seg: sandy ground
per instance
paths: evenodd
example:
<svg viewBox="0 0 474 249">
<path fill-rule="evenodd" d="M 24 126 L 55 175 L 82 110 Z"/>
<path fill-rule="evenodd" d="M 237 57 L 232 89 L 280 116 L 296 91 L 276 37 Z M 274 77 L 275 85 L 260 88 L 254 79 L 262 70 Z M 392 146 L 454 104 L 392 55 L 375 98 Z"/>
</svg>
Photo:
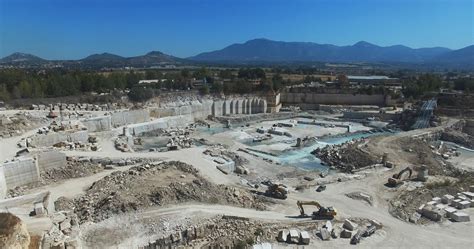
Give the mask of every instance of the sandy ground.
<svg viewBox="0 0 474 249">
<path fill-rule="evenodd" d="M 456 167 L 470 171 L 474 171 L 474 151 L 468 150 L 459 149 L 460 154 L 459 156 L 451 157 L 448 161 L 452 163 Z"/>
</svg>

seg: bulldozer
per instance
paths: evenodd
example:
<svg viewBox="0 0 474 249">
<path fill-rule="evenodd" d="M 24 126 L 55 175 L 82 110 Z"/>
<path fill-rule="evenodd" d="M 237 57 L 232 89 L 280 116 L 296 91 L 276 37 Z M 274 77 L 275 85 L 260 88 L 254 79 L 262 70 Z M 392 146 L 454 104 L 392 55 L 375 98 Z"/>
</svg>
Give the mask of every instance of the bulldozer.
<svg viewBox="0 0 474 249">
<path fill-rule="evenodd" d="M 265 193 L 267 196 L 279 199 L 287 199 L 288 190 L 286 186 L 282 184 L 270 184 L 268 187 L 268 188 Z"/>
<path fill-rule="evenodd" d="M 406 169 L 401 170 L 398 174 L 394 174 L 393 176 L 389 178 L 387 184 L 385 184 L 389 187 L 396 187 L 402 184 L 404 180 L 407 180 L 411 178 L 412 174 L 413 173 L 411 168 L 409 167 L 404 168 Z M 405 172 L 408 172 L 408 177 L 402 178 L 402 177 Z"/>
<path fill-rule="evenodd" d="M 336 216 L 337 212 L 333 207 L 324 207 L 319 204 L 319 202 L 315 201 L 297 201 L 297 205 L 300 211 L 300 217 L 308 217 L 308 216 L 305 212 L 303 206 L 306 205 L 310 205 L 318 207 L 318 211 L 314 211 L 312 214 L 312 218 L 315 219 L 332 219 Z"/>
</svg>

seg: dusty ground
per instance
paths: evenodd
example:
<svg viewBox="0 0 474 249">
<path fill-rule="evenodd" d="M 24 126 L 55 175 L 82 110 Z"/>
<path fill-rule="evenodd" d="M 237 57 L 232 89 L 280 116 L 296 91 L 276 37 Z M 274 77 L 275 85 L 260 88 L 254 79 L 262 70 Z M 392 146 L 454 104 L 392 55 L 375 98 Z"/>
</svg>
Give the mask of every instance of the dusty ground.
<svg viewBox="0 0 474 249">
<path fill-rule="evenodd" d="M 474 230 L 473 222 L 455 223 L 448 221 L 423 225 L 415 225 L 393 216 L 389 211 L 391 200 L 411 191 L 410 198 L 419 191 L 416 184 L 405 184 L 395 190 L 383 186 L 389 177 L 407 164 L 427 163 L 434 173 L 444 174 L 443 166 L 431 157 L 420 157 L 421 152 L 428 152 L 423 145 L 419 151 L 410 137 L 428 130 L 400 133 L 396 135 L 373 138 L 363 145 L 363 149 L 381 157 L 385 151 L 389 153 L 389 160 L 400 166 L 394 169 L 373 168 L 352 174 L 339 173 L 322 178 L 318 177 L 318 172 L 309 172 L 289 166 L 281 166 L 238 151 L 244 144 L 225 134 L 199 134 L 203 139 L 224 144 L 233 152 L 246 159 L 245 164 L 251 172 L 248 176 L 226 175 L 216 169 L 216 164 L 204 156 L 205 146 L 159 153 L 138 152 L 124 153 L 115 150 L 112 139 L 120 131 L 120 127 L 113 131 L 99 134 L 102 151 L 95 152 L 83 151 L 66 151 L 67 156 L 75 156 L 120 158 L 129 157 L 145 158 L 154 161 L 165 161 L 164 165 L 171 165 L 171 161 L 179 161 L 191 165 L 184 168 L 152 168 L 144 170 L 135 166 L 126 166 L 98 172 L 78 178 L 68 179 L 35 189 L 31 193 L 47 190 L 51 191 L 50 202 L 61 199 L 67 208 L 81 206 L 76 212 L 96 223 L 86 222 L 81 225 L 83 246 L 87 248 L 129 248 L 145 244 L 171 232 L 204 223 L 222 215 L 229 215 L 250 218 L 254 224 L 282 224 L 286 227 L 299 227 L 301 223 L 310 223 L 307 229 L 311 232 L 311 247 L 341 248 L 352 247 L 347 239 L 320 240 L 314 235 L 317 227 L 322 225 L 322 221 L 313 221 L 308 218 L 298 218 L 297 200 L 316 200 L 324 206 L 334 206 L 339 214 L 334 221 L 338 227 L 346 217 L 354 220 L 375 219 L 383 223 L 383 228 L 370 237 L 362 240 L 358 247 L 369 248 L 422 248 L 468 248 L 472 246 Z M 267 179 L 280 180 L 291 189 L 287 200 L 273 200 L 265 205 L 267 210 L 257 211 L 258 193 L 264 189 L 257 189 L 254 194 L 248 192 L 249 187 L 242 179 L 257 182 Z M 28 227 L 38 233 L 47 229 L 48 218 L 41 219 L 27 216 L 28 206 L 11 210 L 20 213 Z M 346 196 L 354 192 L 368 193 L 372 200 L 372 206 L 366 201 Z M 8 147 L 20 138 L 1 140 L 0 145 L 8 151 L 6 158 L 14 151 Z M 327 185 L 327 189 L 319 193 L 314 190 L 320 184 Z M 287 245 L 276 243 L 274 239 L 268 239 L 277 248 Z M 443 194 L 434 187 L 430 195 Z M 297 192 L 296 187 L 302 185 L 306 186 Z M 304 176 L 311 176 L 314 180 L 305 180 Z M 87 199 L 89 203 L 85 205 L 79 204 Z M 236 129 L 239 137 L 242 131 Z M 472 207 L 468 212 L 474 215 Z M 273 227 L 274 234 L 279 228 Z M 424 200 L 425 196 L 415 201 Z M 308 207 L 308 213 L 313 209 Z M 223 231 L 227 229 L 224 223 Z"/>
</svg>

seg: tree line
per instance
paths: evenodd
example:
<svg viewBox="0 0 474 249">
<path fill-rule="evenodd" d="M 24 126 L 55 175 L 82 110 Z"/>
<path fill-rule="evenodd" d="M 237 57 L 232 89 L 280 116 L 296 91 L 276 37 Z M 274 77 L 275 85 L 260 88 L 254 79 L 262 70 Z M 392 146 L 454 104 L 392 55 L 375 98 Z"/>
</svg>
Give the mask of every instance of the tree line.
<svg viewBox="0 0 474 249">
<path fill-rule="evenodd" d="M 121 90 L 130 89 L 132 99 L 142 99 L 157 95 L 160 91 L 179 90 L 188 90 L 196 87 L 190 79 L 198 79 L 206 82 L 198 89 L 203 93 L 221 93 L 230 94 L 235 93 L 244 94 L 259 91 L 280 90 L 286 83 L 278 73 L 271 78 L 267 78 L 263 69 L 257 68 L 243 68 L 236 72 L 230 69 L 212 70 L 204 67 L 196 70 L 183 69 L 178 71 L 170 71 L 164 72 L 156 70 L 113 72 L 75 71 L 61 69 L 39 70 L 15 69 L 0 69 L 0 100 L 7 101 L 12 99 L 33 98 L 46 98 L 78 95 L 90 92 L 105 93 L 115 90 Z M 159 83 L 139 85 L 138 81 L 144 79 L 160 79 Z M 250 81 L 256 79 L 260 80 L 259 84 Z"/>
</svg>

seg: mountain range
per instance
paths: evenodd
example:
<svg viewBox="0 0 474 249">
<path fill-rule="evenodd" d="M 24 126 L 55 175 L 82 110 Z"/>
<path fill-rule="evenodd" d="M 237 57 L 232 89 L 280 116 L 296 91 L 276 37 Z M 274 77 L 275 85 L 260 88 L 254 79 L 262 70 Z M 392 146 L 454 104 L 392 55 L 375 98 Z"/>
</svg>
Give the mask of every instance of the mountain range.
<svg viewBox="0 0 474 249">
<path fill-rule="evenodd" d="M 59 65 L 73 67 L 97 68 L 110 67 L 148 67 L 166 64 L 213 64 L 217 63 L 238 64 L 256 62 L 262 62 L 268 64 L 274 63 L 311 62 L 369 63 L 405 64 L 437 67 L 474 69 L 474 45 L 456 50 L 440 47 L 414 49 L 403 45 L 385 46 L 380 46 L 363 41 L 347 46 L 339 46 L 328 44 L 321 44 L 309 42 L 287 42 L 264 39 L 254 39 L 243 43 L 230 45 L 220 50 L 202 53 L 188 58 L 179 58 L 156 51 L 150 52 L 144 55 L 131 57 L 124 57 L 110 53 L 94 54 L 79 60 L 46 60 L 30 54 L 16 53 L 0 59 L 0 65 L 27 66 Z"/>
</svg>

